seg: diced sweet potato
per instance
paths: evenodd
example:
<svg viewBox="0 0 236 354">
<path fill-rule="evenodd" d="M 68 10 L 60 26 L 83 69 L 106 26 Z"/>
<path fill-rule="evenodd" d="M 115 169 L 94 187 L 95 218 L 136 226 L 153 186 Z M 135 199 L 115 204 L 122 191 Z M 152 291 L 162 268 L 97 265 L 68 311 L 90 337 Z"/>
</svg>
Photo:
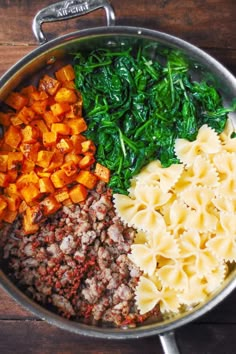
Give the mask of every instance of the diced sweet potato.
<svg viewBox="0 0 236 354">
<path fill-rule="evenodd" d="M 39 224 L 37 221 L 42 218 L 42 211 L 40 207 L 40 205 L 35 205 L 31 207 L 27 207 L 24 213 L 23 220 L 23 226 L 25 234 L 31 234 L 37 232 L 39 228 Z"/>
<path fill-rule="evenodd" d="M 8 171 L 11 170 L 15 170 L 20 171 L 22 168 L 23 159 L 24 157 L 22 152 L 9 152 L 8 155 Z"/>
<path fill-rule="evenodd" d="M 51 105 L 50 108 L 53 113 L 55 116 L 59 116 L 65 113 L 66 112 L 70 111 L 70 104 L 67 102 L 63 102 L 59 103 L 56 103 Z"/>
<path fill-rule="evenodd" d="M 17 216 L 18 212 L 16 211 L 11 211 L 7 209 L 5 209 L 2 214 L 1 217 L 1 219 L 5 221 L 5 222 L 12 223 L 13 223 Z"/>
<path fill-rule="evenodd" d="M 0 217 L 3 212 L 7 207 L 7 203 L 6 199 L 1 196 L 0 197 Z"/>
<path fill-rule="evenodd" d="M 55 149 L 54 152 L 54 154 L 51 160 L 49 167 L 45 169 L 45 172 L 53 172 L 55 169 L 60 168 L 64 161 L 64 155 L 59 151 Z"/>
<path fill-rule="evenodd" d="M 61 204 L 56 200 L 56 198 L 52 195 L 42 199 L 44 200 L 40 203 L 43 208 L 44 215 L 47 216 L 54 213 L 61 208 Z"/>
<path fill-rule="evenodd" d="M 83 154 L 89 152 L 93 154 L 95 154 L 96 150 L 96 147 L 92 140 L 85 140 L 87 141 L 83 141 L 81 144 L 82 148 L 82 152 Z"/>
<path fill-rule="evenodd" d="M 86 141 L 86 138 L 81 134 L 74 134 L 71 136 L 71 140 L 73 143 L 73 150 L 75 154 L 81 154 L 82 152 L 82 142 Z"/>
<path fill-rule="evenodd" d="M 78 184 L 71 188 L 71 190 L 69 192 L 70 199 L 71 199 L 73 203 L 79 203 L 85 200 L 87 196 L 88 192 L 86 188 L 81 184 Z"/>
<path fill-rule="evenodd" d="M 43 133 L 43 144 L 46 148 L 47 147 L 55 146 L 57 141 L 57 133 L 52 131 L 47 132 Z"/>
<path fill-rule="evenodd" d="M 59 123 L 61 121 L 61 117 L 59 116 L 55 116 L 52 111 L 46 111 L 43 116 L 44 120 L 46 123 L 49 129 L 50 127 L 51 129 L 51 125 L 54 123 Z"/>
<path fill-rule="evenodd" d="M 53 151 L 41 150 L 38 153 L 38 155 L 36 163 L 37 165 L 43 167 L 43 168 L 47 168 L 50 164 L 51 161 L 54 154 L 54 152 Z"/>
<path fill-rule="evenodd" d="M 55 188 L 61 188 L 65 186 L 69 181 L 69 179 L 65 172 L 62 170 L 58 170 L 51 174 L 51 180 Z"/>
<path fill-rule="evenodd" d="M 38 200 L 41 195 L 40 191 L 37 184 L 31 183 L 27 184 L 29 185 L 25 185 L 21 190 L 20 188 L 20 193 L 22 197 L 25 201 L 28 205 L 29 204 L 33 201 Z"/>
<path fill-rule="evenodd" d="M 20 190 L 25 186 L 26 186 L 31 183 L 37 185 L 38 185 L 39 181 L 39 177 L 38 176 L 35 172 L 36 171 L 32 171 L 26 174 L 23 174 L 17 179 L 16 184 L 18 190 Z"/>
<path fill-rule="evenodd" d="M 14 183 L 9 183 L 9 185 L 5 188 L 4 189 L 4 194 L 9 196 L 14 195 L 18 195 L 18 196 L 20 195 L 18 189 L 17 190 L 17 185 Z"/>
<path fill-rule="evenodd" d="M 9 178 L 8 174 L 4 173 L 5 172 L 0 172 L 0 187 L 7 187 L 9 183 Z"/>
<path fill-rule="evenodd" d="M 1 124 L 6 127 L 11 125 L 11 120 L 12 114 L 10 113 L 6 113 L 0 112 L 0 124 Z"/>
<path fill-rule="evenodd" d="M 80 161 L 82 158 L 82 156 L 81 155 L 77 155 L 73 150 L 72 152 L 70 152 L 66 154 L 65 155 L 65 162 L 69 162 L 71 161 L 77 166 L 78 166 Z"/>
<path fill-rule="evenodd" d="M 0 152 L 0 172 L 7 172 L 8 166 L 8 152 Z"/>
<path fill-rule="evenodd" d="M 18 116 L 12 116 L 10 120 L 11 120 L 11 124 L 14 126 L 19 126 L 23 124 L 23 123 L 19 118 Z"/>
<path fill-rule="evenodd" d="M 36 113 L 29 107 L 24 106 L 17 115 L 17 116 L 20 120 L 22 122 L 27 125 L 28 124 L 35 118 Z"/>
<path fill-rule="evenodd" d="M 98 179 L 106 183 L 108 183 L 110 179 L 110 170 L 104 166 L 99 163 L 96 163 L 95 170 L 94 174 L 98 177 Z"/>
<path fill-rule="evenodd" d="M 61 203 L 69 198 L 69 195 L 67 187 L 64 187 L 60 189 L 55 192 L 54 196 L 57 201 L 57 202 Z"/>
<path fill-rule="evenodd" d="M 35 165 L 34 161 L 28 160 L 29 159 L 24 159 L 22 166 L 21 172 L 24 174 L 26 174 L 34 170 L 35 166 Z"/>
<path fill-rule="evenodd" d="M 87 130 L 87 125 L 84 119 L 85 118 L 79 118 L 75 119 L 68 119 L 66 120 L 66 124 L 70 127 L 72 135 L 73 134 L 79 134 Z"/>
<path fill-rule="evenodd" d="M 42 91 L 46 91 L 49 95 L 54 96 L 58 90 L 60 88 L 61 84 L 59 81 L 48 75 L 44 75 L 40 80 L 39 85 L 39 90 Z"/>
<path fill-rule="evenodd" d="M 41 193 L 54 193 L 55 190 L 51 180 L 49 177 L 44 177 L 39 179 L 39 189 Z"/>
<path fill-rule="evenodd" d="M 86 170 L 81 170 L 78 174 L 75 179 L 76 181 L 89 189 L 93 189 L 96 185 L 97 181 L 97 177 L 91 172 Z"/>
<path fill-rule="evenodd" d="M 73 150 L 73 145 L 72 141 L 68 138 L 62 138 L 57 144 L 56 146 L 59 151 L 64 154 L 65 153 L 67 153 Z"/>
<path fill-rule="evenodd" d="M 16 92 L 11 92 L 7 97 L 5 101 L 6 104 L 11 107 L 17 111 L 18 111 L 23 108 L 23 107 L 27 105 L 28 101 L 28 98 L 20 93 Z"/>
<path fill-rule="evenodd" d="M 28 207 L 27 203 L 23 200 L 22 200 L 19 207 L 19 213 L 24 213 Z"/>
<path fill-rule="evenodd" d="M 19 145 L 22 139 L 22 135 L 21 130 L 19 127 L 11 125 L 6 132 L 4 136 L 5 143 L 9 145 L 11 148 L 16 149 Z"/>
<path fill-rule="evenodd" d="M 67 64 L 69 65 L 64 66 L 57 71 L 55 73 L 56 78 L 61 82 L 70 81 L 75 79 L 75 73 L 73 68 L 71 64 Z"/>
<path fill-rule="evenodd" d="M 71 129 L 70 128 L 67 124 L 61 123 L 53 123 L 51 126 L 51 131 L 56 133 L 58 134 L 65 135 L 69 135 L 71 133 Z"/>
<path fill-rule="evenodd" d="M 21 130 L 22 136 L 22 142 L 25 143 L 35 143 L 37 140 L 39 136 L 39 132 L 37 128 L 35 126 L 27 125 Z"/>
<path fill-rule="evenodd" d="M 7 206 L 8 210 L 13 211 L 17 211 L 20 205 L 21 201 L 20 197 L 17 195 L 13 195 L 9 196 L 5 196 L 5 199 L 7 203 Z"/>
<path fill-rule="evenodd" d="M 79 101 L 71 105 L 70 111 L 65 114 L 65 117 L 69 119 L 73 119 L 74 117 L 74 119 L 82 117 L 82 97 Z"/>
<path fill-rule="evenodd" d="M 23 143 L 19 146 L 20 151 L 22 152 L 25 157 L 26 158 L 32 161 L 36 162 L 38 157 L 38 151 L 39 151 L 41 146 L 39 142 L 37 142 L 33 144 Z"/>
<path fill-rule="evenodd" d="M 43 115 L 45 112 L 48 104 L 48 100 L 46 99 L 44 100 L 36 101 L 32 103 L 31 108 L 36 114 Z"/>
<path fill-rule="evenodd" d="M 78 170 L 74 162 L 70 160 L 70 161 L 67 162 L 62 165 L 61 168 L 65 173 L 68 177 L 74 176 L 77 171 Z"/>
<path fill-rule="evenodd" d="M 85 155 L 79 162 L 79 167 L 82 169 L 84 169 L 92 165 L 95 161 L 95 159 L 93 155 Z"/>
<path fill-rule="evenodd" d="M 57 103 L 66 102 L 67 102 L 71 104 L 75 103 L 77 100 L 77 96 L 75 90 L 73 90 L 63 87 L 61 87 L 57 92 L 54 98 Z"/>
</svg>

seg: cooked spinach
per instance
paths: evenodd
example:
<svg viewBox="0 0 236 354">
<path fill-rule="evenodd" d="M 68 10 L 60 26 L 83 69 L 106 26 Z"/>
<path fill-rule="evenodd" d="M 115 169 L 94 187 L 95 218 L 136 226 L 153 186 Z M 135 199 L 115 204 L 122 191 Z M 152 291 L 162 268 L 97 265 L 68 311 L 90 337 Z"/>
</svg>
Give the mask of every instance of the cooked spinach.
<svg viewBox="0 0 236 354">
<path fill-rule="evenodd" d="M 200 126 L 206 123 L 218 132 L 223 130 L 227 118 L 227 114 L 231 109 L 224 108 L 221 96 L 214 87 L 205 81 L 198 82 L 193 80 L 191 76 L 188 63 L 179 51 L 173 50 L 166 53 L 166 60 L 151 59 L 145 52 L 145 48 L 134 51 L 130 48 L 122 51 L 114 51 L 106 49 L 100 49 L 89 52 L 87 54 L 77 53 L 74 58 L 74 66 L 76 74 L 76 85 L 82 94 L 84 115 L 88 123 L 87 137 L 93 140 L 97 147 L 96 160 L 111 170 L 111 179 L 109 184 L 114 192 L 127 193 L 131 177 L 139 172 L 142 167 L 153 159 L 159 159 L 164 167 L 178 162 L 174 152 L 174 142 L 177 137 L 191 140 L 195 139 Z"/>
</svg>

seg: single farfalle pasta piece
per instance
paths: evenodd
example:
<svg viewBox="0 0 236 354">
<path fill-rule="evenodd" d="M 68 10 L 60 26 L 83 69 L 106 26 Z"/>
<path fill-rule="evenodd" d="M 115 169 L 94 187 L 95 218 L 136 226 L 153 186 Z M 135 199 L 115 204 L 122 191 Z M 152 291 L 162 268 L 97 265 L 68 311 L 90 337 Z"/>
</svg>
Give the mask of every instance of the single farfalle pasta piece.
<svg viewBox="0 0 236 354">
<path fill-rule="evenodd" d="M 168 213 L 164 215 L 164 218 L 166 222 L 167 226 L 167 230 L 176 237 L 178 237 L 186 228 L 186 222 L 188 218 L 189 213 L 189 209 L 184 202 L 178 199 L 176 199 L 171 206 Z"/>
<path fill-rule="evenodd" d="M 156 160 L 151 162 L 141 170 L 141 171 L 136 178 L 137 182 L 146 185 L 152 185 L 160 187 L 160 188 L 164 193 L 170 191 L 172 188 L 176 183 L 180 177 L 183 170 L 183 165 L 181 164 L 174 164 L 168 167 L 163 168 L 161 165 L 160 161 Z"/>
<path fill-rule="evenodd" d="M 154 309 L 154 307 L 158 304 L 160 305 L 160 309 L 162 313 L 168 312 L 172 312 L 177 313 L 179 310 L 179 301 L 177 295 L 174 291 L 167 288 L 163 288 L 159 289 L 157 285 L 157 282 L 152 279 L 142 276 L 141 275 L 138 285 L 136 289 L 136 300 L 137 306 L 140 312 L 140 314 L 144 314 Z"/>
<path fill-rule="evenodd" d="M 218 195 L 214 198 L 213 198 L 212 202 L 215 207 L 219 212 L 223 212 L 236 213 L 236 195 L 231 195 L 230 199 L 226 197 L 221 195 Z"/>
<path fill-rule="evenodd" d="M 180 197 L 183 202 L 190 208 L 187 219 L 186 223 L 186 227 L 190 229 L 194 229 L 200 232 L 212 231 L 216 229 L 216 227 L 218 220 L 217 216 L 211 212 L 212 200 L 215 196 L 214 191 L 208 188 L 202 187 L 191 187 L 180 193 Z"/>
<path fill-rule="evenodd" d="M 175 259 L 177 260 L 173 260 L 172 264 L 162 265 L 162 267 L 161 268 L 157 268 L 156 274 L 157 276 L 160 280 L 163 286 L 163 287 L 167 287 L 171 289 L 173 289 L 177 291 L 186 289 L 186 288 L 188 284 L 188 277 L 183 268 L 184 264 L 181 259 L 179 260 Z"/>
<path fill-rule="evenodd" d="M 206 289 L 206 285 L 203 279 L 200 279 L 196 274 L 192 274 L 194 275 L 188 277 L 188 285 L 184 290 L 184 291 L 178 293 L 178 297 L 180 304 L 182 304 L 188 306 L 194 306 L 202 302 L 206 299 L 208 295 Z"/>
<path fill-rule="evenodd" d="M 222 263 L 219 263 L 218 267 L 213 270 L 205 276 L 206 282 L 206 288 L 205 288 L 208 293 L 209 294 L 216 290 L 216 289 L 220 287 L 226 277 L 228 271 L 228 267 L 226 263 L 220 262 Z"/>
<path fill-rule="evenodd" d="M 179 256 L 179 252 L 176 240 L 163 228 L 159 228 L 154 232 L 146 235 L 146 240 L 145 244 L 138 244 L 136 243 L 131 246 L 131 253 L 129 257 L 144 273 L 149 275 L 149 276 L 153 275 L 156 269 L 157 263 L 157 257 L 160 256 L 168 258 L 175 258 Z"/>
<path fill-rule="evenodd" d="M 220 213 L 220 222 L 215 235 L 209 240 L 205 243 L 215 256 L 222 261 L 235 262 L 236 260 L 236 218 L 234 213 Z"/>
<path fill-rule="evenodd" d="M 196 140 L 192 141 L 192 142 L 185 139 L 176 139 L 175 146 L 175 152 L 180 161 L 187 165 L 191 165 L 196 157 L 196 156 L 201 155 L 207 157 L 211 156 L 213 154 L 218 153 L 221 149 L 221 145 L 220 140 L 217 134 L 213 129 L 206 125 L 204 125 L 199 129 Z"/>
<path fill-rule="evenodd" d="M 186 167 L 181 177 L 175 186 L 175 192 L 178 193 L 193 185 L 196 186 L 207 186 L 210 188 L 214 188 L 219 185 L 218 178 L 218 174 L 213 164 L 207 159 L 199 155 L 194 160 L 192 164 L 188 167 Z"/>
<path fill-rule="evenodd" d="M 139 230 L 150 231 L 157 229 L 160 225 L 164 227 L 165 223 L 163 217 L 159 211 L 160 206 L 165 205 L 171 197 L 171 193 L 162 193 L 159 187 L 153 186 L 144 186 L 140 184 L 136 184 L 134 192 L 132 198 L 128 196 L 124 197 L 123 195 L 117 194 L 114 195 L 114 204 L 118 214 L 124 222 L 131 226 L 135 227 Z M 124 201 L 125 200 L 129 206 L 127 213 Z"/>
<path fill-rule="evenodd" d="M 219 266 L 219 263 L 208 247 L 207 248 L 203 242 L 202 243 L 202 239 L 207 239 L 204 237 L 202 238 L 198 231 L 194 230 L 188 230 L 182 234 L 179 240 L 180 257 L 184 259 L 191 257 L 191 262 L 194 268 L 194 273 L 197 274 L 199 278 L 203 278 L 206 275 L 210 273 Z"/>
<path fill-rule="evenodd" d="M 224 152 L 215 156 L 214 157 L 213 161 L 216 167 L 219 174 L 219 181 L 220 183 L 217 191 L 221 196 L 225 196 L 228 198 L 230 198 L 235 195 L 236 189 L 236 153 L 229 153 L 224 151 Z"/>
</svg>

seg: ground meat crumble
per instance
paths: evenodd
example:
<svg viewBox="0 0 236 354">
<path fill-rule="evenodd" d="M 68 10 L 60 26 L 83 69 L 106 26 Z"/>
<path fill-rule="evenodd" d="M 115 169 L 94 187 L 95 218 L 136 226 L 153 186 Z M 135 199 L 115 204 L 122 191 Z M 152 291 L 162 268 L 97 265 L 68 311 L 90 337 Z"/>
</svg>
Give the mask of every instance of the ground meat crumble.
<svg viewBox="0 0 236 354">
<path fill-rule="evenodd" d="M 17 284 L 22 289 L 32 298 L 43 305 L 51 308 L 65 317 L 91 324 L 110 324 L 114 326 L 133 326 L 142 321 L 148 316 L 140 316 L 135 306 L 134 297 L 134 291 L 141 274 L 139 270 L 127 257 L 136 232 L 131 228 L 124 226 L 116 215 L 113 206 L 111 193 L 104 184 L 99 183 L 95 191 L 91 191 L 85 202 L 79 205 L 65 206 L 48 220 L 44 222 L 37 233 L 27 236 L 23 234 L 22 224 L 20 218 L 11 226 L 7 226 L 0 231 L 1 245 L 4 251 L 3 258 L 7 262 L 8 274 Z"/>
</svg>

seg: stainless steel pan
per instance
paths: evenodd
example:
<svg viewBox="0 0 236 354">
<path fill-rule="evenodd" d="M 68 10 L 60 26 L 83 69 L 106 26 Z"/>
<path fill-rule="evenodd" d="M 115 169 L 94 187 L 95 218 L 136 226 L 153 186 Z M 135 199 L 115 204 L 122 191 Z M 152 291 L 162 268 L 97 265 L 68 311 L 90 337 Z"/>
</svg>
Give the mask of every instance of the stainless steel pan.
<svg viewBox="0 0 236 354">
<path fill-rule="evenodd" d="M 45 72 L 55 71 L 57 67 L 72 60 L 71 53 L 102 47 L 122 47 L 126 45 L 139 46 L 151 44 L 153 49 L 151 54 L 154 59 L 157 55 L 159 46 L 170 48 L 177 48 L 185 54 L 192 66 L 192 74 L 200 78 L 210 74 L 214 84 L 220 89 L 226 105 L 236 94 L 236 79 L 229 71 L 213 58 L 198 48 L 178 38 L 164 33 L 144 28 L 124 26 L 115 26 L 115 15 L 112 7 L 107 0 L 70 0 L 59 2 L 40 11 L 35 17 L 33 23 L 33 32 L 41 45 L 14 65 L 0 80 L 0 100 L 4 99 L 9 92 L 18 86 L 29 81 L 35 80 Z M 79 334 L 94 337 L 110 339 L 122 339 L 137 338 L 155 335 L 159 335 L 165 353 L 174 354 L 179 352 L 175 341 L 174 334 L 175 329 L 197 319 L 213 308 L 236 288 L 236 271 L 234 267 L 224 283 L 205 303 L 199 305 L 187 312 L 161 322 L 154 322 L 145 324 L 133 329 L 101 328 L 82 324 L 65 319 L 47 310 L 34 302 L 21 292 L 8 278 L 3 271 L 0 271 L 0 282 L 2 287 L 19 303 L 39 317 L 54 325 L 66 330 Z M 59 21 L 85 14 L 99 8 L 104 8 L 107 20 L 107 26 L 89 29 L 71 33 L 48 42 L 42 30 L 43 22 Z"/>
</svg>

